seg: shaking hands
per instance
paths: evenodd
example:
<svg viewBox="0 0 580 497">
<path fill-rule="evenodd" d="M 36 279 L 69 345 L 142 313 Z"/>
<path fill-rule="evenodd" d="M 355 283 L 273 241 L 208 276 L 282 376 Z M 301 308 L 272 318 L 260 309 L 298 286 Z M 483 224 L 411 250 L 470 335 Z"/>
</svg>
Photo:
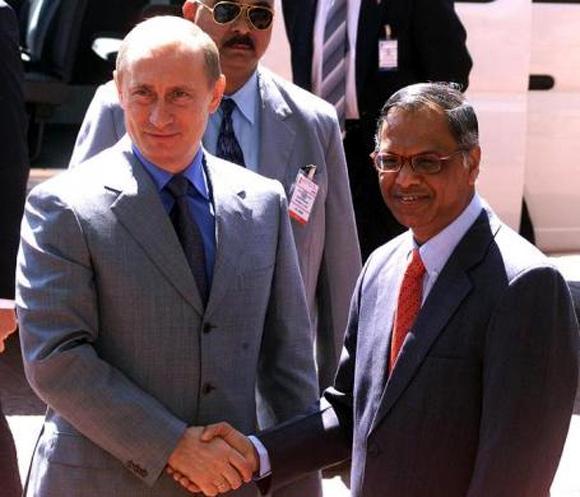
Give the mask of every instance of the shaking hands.
<svg viewBox="0 0 580 497">
<path fill-rule="evenodd" d="M 204 427 L 189 427 L 180 440 L 177 446 L 169 458 L 167 472 L 180 484 L 189 491 L 193 493 L 202 493 L 207 496 L 213 496 L 239 488 L 244 483 L 250 482 L 254 474 L 259 468 L 259 462 L 258 455 L 254 446 L 249 439 L 225 422 Z"/>
</svg>

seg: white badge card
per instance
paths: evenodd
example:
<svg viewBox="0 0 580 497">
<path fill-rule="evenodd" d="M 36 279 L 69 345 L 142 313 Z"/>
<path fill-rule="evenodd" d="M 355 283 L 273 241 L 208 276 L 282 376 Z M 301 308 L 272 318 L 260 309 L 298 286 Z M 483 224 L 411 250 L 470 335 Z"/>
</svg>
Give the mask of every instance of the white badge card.
<svg viewBox="0 0 580 497">
<path fill-rule="evenodd" d="M 298 173 L 289 205 L 289 216 L 301 224 L 307 224 L 311 213 L 320 187 L 313 181 L 314 173 L 316 168 L 312 167 L 308 175 L 302 169 Z"/>
<path fill-rule="evenodd" d="M 379 70 L 386 71 L 392 71 L 398 69 L 398 39 L 387 39 L 385 40 L 379 40 Z"/>
</svg>

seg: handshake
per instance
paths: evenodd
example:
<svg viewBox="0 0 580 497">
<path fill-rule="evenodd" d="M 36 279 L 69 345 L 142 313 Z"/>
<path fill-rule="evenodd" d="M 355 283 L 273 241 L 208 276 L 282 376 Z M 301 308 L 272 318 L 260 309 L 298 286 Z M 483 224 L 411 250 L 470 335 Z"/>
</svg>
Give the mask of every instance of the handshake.
<svg viewBox="0 0 580 497">
<path fill-rule="evenodd" d="M 166 471 L 180 484 L 191 493 L 202 493 L 207 496 L 213 496 L 239 488 L 244 483 L 250 482 L 254 473 L 259 470 L 259 459 L 256 449 L 250 440 L 227 423 L 223 422 L 205 427 L 189 427 L 182 436 L 177 446 L 169 457 Z"/>
</svg>

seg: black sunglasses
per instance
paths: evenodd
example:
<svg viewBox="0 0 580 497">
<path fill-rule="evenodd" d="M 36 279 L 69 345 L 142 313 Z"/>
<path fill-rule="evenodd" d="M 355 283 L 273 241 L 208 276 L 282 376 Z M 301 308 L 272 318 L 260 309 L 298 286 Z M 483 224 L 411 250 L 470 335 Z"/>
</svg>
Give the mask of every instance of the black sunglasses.
<svg viewBox="0 0 580 497">
<path fill-rule="evenodd" d="M 213 14 L 213 19 L 217 24 L 224 25 L 235 22 L 245 11 L 246 17 L 253 29 L 260 30 L 266 30 L 272 25 L 274 13 L 269 7 L 245 4 L 229 1 L 219 1 L 212 7 L 208 6 L 200 0 L 195 0 L 199 5 L 208 9 Z"/>
</svg>

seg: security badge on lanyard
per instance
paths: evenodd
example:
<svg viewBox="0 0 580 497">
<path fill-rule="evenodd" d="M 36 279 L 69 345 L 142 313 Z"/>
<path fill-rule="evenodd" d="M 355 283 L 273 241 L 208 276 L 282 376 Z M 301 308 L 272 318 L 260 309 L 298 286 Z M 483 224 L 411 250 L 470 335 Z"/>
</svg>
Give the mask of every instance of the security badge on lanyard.
<svg viewBox="0 0 580 497">
<path fill-rule="evenodd" d="M 382 71 L 395 71 L 398 67 L 398 40 L 392 37 L 391 28 L 388 24 L 385 27 L 386 38 L 383 40 L 379 40 L 378 44 L 379 70 Z"/>
<path fill-rule="evenodd" d="M 298 173 L 291 193 L 291 197 L 288 210 L 290 217 L 303 225 L 307 224 L 311 213 L 320 187 L 315 183 L 314 178 L 316 172 L 317 166 L 312 164 L 300 169 Z"/>
</svg>

